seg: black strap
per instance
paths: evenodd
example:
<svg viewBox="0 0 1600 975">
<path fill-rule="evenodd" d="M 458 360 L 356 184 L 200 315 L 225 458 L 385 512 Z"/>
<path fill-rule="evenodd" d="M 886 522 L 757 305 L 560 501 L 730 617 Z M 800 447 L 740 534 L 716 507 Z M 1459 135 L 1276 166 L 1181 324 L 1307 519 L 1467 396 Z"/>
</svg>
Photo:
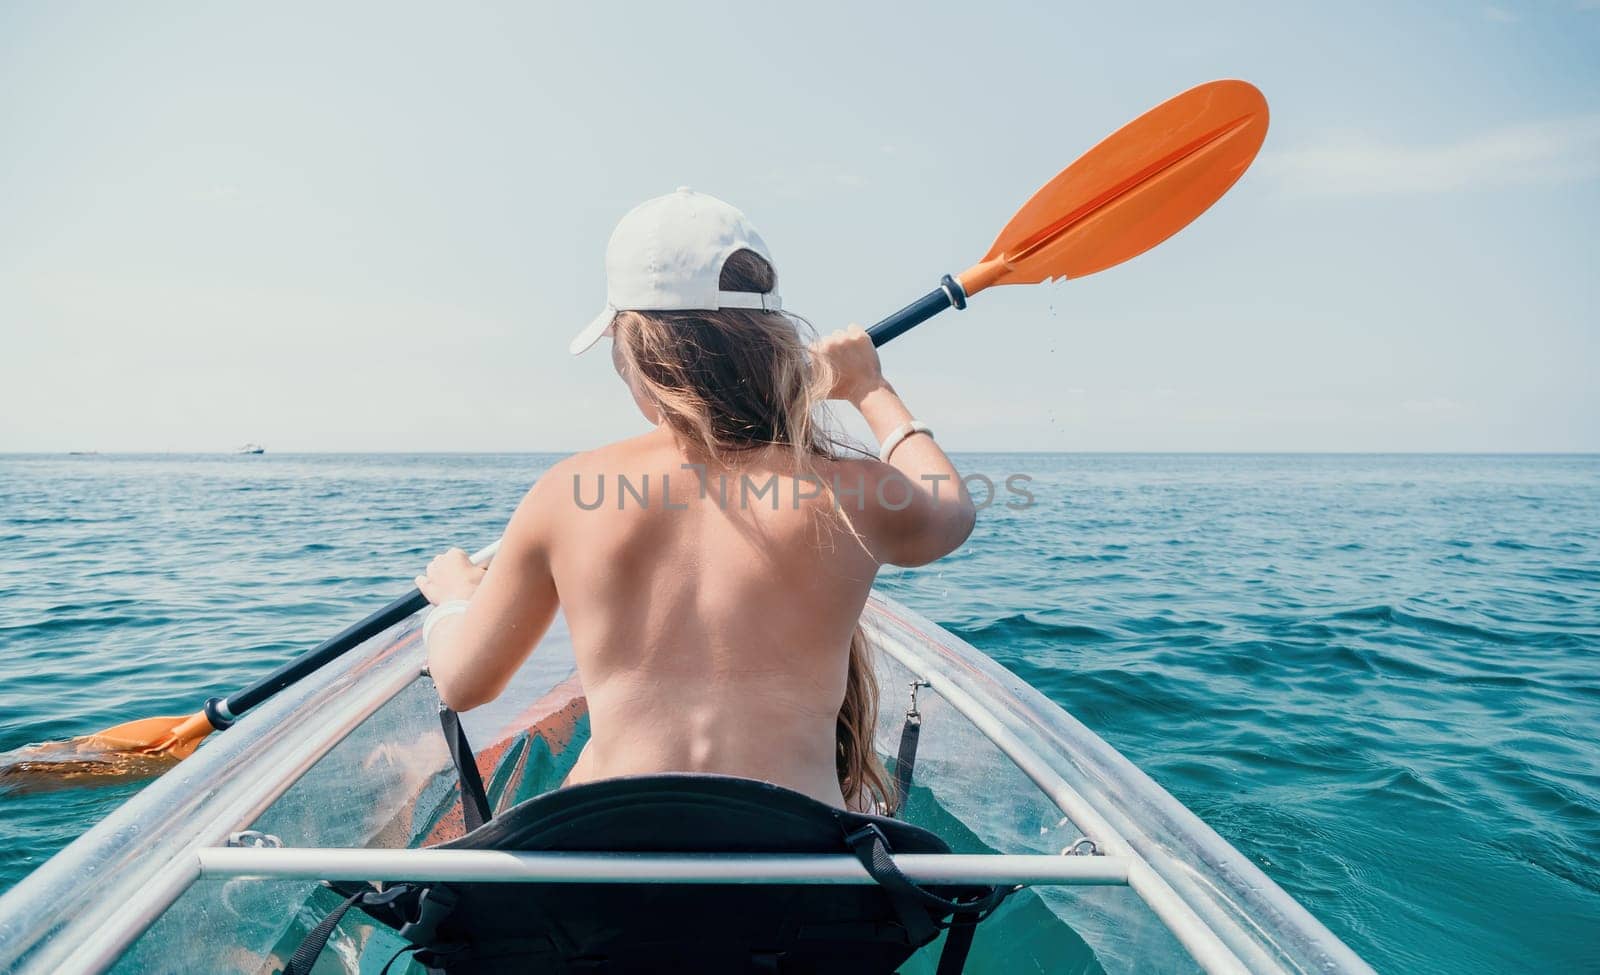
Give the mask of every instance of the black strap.
<svg viewBox="0 0 1600 975">
<path fill-rule="evenodd" d="M 895 800 L 894 813 L 897 818 L 903 816 L 909 796 L 920 735 L 921 717 L 917 711 L 909 711 L 905 717 L 895 767 Z"/>
<path fill-rule="evenodd" d="M 947 927 L 947 935 L 936 975 L 960 975 L 971 948 L 976 925 L 996 909 L 1016 888 L 990 887 L 987 893 L 969 900 L 946 899 L 934 894 L 907 878 L 894 863 L 887 839 L 876 824 L 869 823 L 847 836 L 847 843 L 873 879 L 887 891 L 909 934 L 916 940 L 926 937 L 930 928 Z M 929 915 L 930 911 L 942 916 L 953 915 L 948 924 L 937 924 Z"/>
<path fill-rule="evenodd" d="M 282 975 L 310 975 L 317 959 L 320 955 L 338 924 L 348 909 L 368 893 L 369 888 L 351 895 L 325 917 L 304 939 L 293 954 L 284 970 Z"/>
<path fill-rule="evenodd" d="M 439 713 L 443 733 L 459 778 L 463 816 L 466 828 L 470 832 L 482 826 L 493 816 L 486 790 L 470 744 L 466 737 L 458 716 L 453 710 L 441 703 Z"/>
<path fill-rule="evenodd" d="M 394 953 L 385 964 L 378 975 L 389 975 L 392 966 L 404 955 L 409 953 L 414 954 L 425 949 L 424 945 L 406 945 Z"/>
<path fill-rule="evenodd" d="M 957 915 L 947 930 L 945 943 L 941 953 L 936 975 L 961 975 L 970 952 L 978 920 L 976 916 Z"/>
<path fill-rule="evenodd" d="M 848 835 L 846 839 L 857 858 L 876 882 L 891 892 L 905 896 L 928 909 L 943 914 L 985 915 L 992 910 L 1013 891 L 1006 888 L 989 888 L 988 893 L 972 900 L 946 899 L 934 894 L 907 878 L 894 863 L 886 838 L 876 824 L 870 823 Z"/>
</svg>

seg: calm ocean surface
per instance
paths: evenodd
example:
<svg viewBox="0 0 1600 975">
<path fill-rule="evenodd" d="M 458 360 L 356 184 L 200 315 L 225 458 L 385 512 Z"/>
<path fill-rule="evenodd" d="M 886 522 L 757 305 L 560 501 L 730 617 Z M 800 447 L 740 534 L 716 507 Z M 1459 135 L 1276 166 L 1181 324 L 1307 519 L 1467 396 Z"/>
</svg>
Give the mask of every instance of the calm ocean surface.
<svg viewBox="0 0 1600 975">
<path fill-rule="evenodd" d="M 1251 858 L 1383 972 L 1600 972 L 1600 457 L 1441 456 L 970 455 L 957 459 L 964 471 L 1032 475 L 1033 509 L 988 509 L 966 549 L 928 568 L 885 574 L 882 587 L 993 655 L 1117 746 Z M 225 693 L 402 592 L 430 555 L 452 543 L 471 549 L 493 538 L 523 491 L 553 458 L 533 455 L 268 455 L 262 456 L 0 456 L 0 750 L 94 730 L 136 716 L 192 712 L 207 695 Z M 0 890 L 10 885 L 129 795 L 122 787 L 0 799 Z"/>
</svg>

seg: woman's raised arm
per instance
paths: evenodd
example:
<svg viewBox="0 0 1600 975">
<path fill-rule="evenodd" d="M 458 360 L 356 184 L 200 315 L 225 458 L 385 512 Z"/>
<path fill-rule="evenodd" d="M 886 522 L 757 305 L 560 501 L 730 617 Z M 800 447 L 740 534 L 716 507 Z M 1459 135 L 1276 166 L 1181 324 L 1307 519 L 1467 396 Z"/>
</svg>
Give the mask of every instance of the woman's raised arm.
<svg viewBox="0 0 1600 975">
<path fill-rule="evenodd" d="M 841 479 L 855 481 L 834 486 L 837 497 L 851 519 L 865 533 L 878 561 L 907 566 L 927 564 L 955 550 L 968 538 L 975 524 L 976 511 L 956 469 L 925 424 L 918 422 L 882 374 L 878 354 L 865 330 L 855 325 L 822 338 L 813 347 L 814 358 L 833 375 L 830 398 L 847 400 L 859 410 L 885 451 L 880 460 L 848 462 Z"/>
</svg>

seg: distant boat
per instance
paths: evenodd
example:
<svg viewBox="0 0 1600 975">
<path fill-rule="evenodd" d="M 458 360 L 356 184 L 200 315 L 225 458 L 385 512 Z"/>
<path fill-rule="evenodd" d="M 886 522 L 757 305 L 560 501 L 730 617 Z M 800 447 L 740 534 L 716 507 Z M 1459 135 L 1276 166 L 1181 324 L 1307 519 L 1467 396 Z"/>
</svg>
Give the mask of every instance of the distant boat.
<svg viewBox="0 0 1600 975">
<path fill-rule="evenodd" d="M 253 454 L 255 455 L 264 454 L 264 447 L 255 443 L 247 443 L 237 449 L 236 453 L 241 454 Z"/>
</svg>

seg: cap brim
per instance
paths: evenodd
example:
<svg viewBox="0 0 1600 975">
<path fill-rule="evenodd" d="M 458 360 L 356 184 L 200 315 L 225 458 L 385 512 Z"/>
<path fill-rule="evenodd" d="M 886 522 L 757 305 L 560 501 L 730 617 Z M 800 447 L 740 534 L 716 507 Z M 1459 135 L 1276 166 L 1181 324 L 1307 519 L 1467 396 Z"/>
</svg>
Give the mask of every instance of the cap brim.
<svg viewBox="0 0 1600 975">
<path fill-rule="evenodd" d="M 612 323 L 617 311 L 608 304 L 592 321 L 585 326 L 569 344 L 569 352 L 573 355 L 579 355 L 591 348 L 604 334 Z"/>
</svg>

